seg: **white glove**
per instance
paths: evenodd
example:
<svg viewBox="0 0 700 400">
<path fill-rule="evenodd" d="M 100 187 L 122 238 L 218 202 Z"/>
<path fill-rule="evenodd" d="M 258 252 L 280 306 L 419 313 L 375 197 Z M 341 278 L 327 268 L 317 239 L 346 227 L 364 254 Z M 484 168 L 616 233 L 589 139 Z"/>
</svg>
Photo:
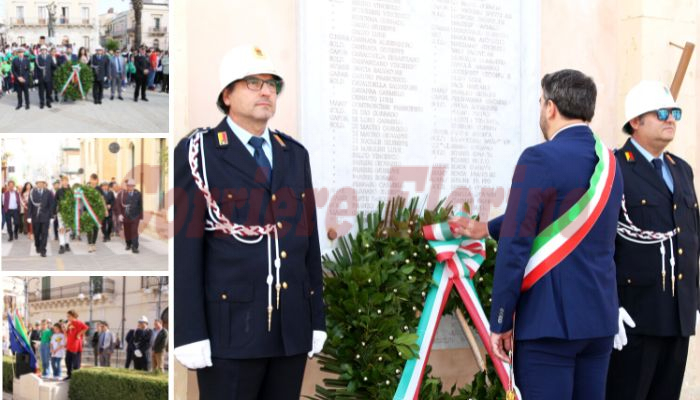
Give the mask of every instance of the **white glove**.
<svg viewBox="0 0 700 400">
<path fill-rule="evenodd" d="M 327 332 L 323 331 L 314 330 L 313 333 L 312 346 L 312 350 L 308 353 L 308 357 L 311 358 L 316 354 L 319 354 L 322 350 L 325 342 L 327 338 Z"/>
<path fill-rule="evenodd" d="M 134 354 L 137 358 L 141 358 L 143 356 L 142 352 L 138 349 L 137 348 L 134 352 Z"/>
<path fill-rule="evenodd" d="M 32 221 L 31 218 L 27 218 L 27 223 L 30 223 L 30 225 Z"/>
<path fill-rule="evenodd" d="M 119 221 L 122 222 L 123 222 L 124 219 L 123 215 L 119 215 Z"/>
<path fill-rule="evenodd" d="M 174 356 L 182 365 L 189 369 L 198 369 L 212 366 L 211 355 L 210 340 L 204 340 L 177 347 L 174 350 Z"/>
<path fill-rule="evenodd" d="M 628 341 L 624 324 L 626 324 L 632 328 L 636 327 L 636 324 L 624 308 L 620 306 L 619 310 L 618 325 L 618 333 L 614 337 L 614 348 L 621 351 L 624 346 L 628 343 Z"/>
</svg>

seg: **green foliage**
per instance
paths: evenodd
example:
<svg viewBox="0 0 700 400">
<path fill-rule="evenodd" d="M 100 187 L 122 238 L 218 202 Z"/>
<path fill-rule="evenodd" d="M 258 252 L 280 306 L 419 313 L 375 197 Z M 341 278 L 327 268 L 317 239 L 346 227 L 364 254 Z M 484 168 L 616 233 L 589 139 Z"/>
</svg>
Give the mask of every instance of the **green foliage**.
<svg viewBox="0 0 700 400">
<path fill-rule="evenodd" d="M 101 224 L 106 214 L 106 210 L 102 194 L 98 190 L 87 185 L 75 185 L 64 198 L 60 200 L 58 205 L 59 211 L 66 227 L 73 229 L 75 221 L 74 217 L 75 209 L 75 204 L 74 193 L 77 187 L 81 188 L 88 202 L 97 216 Z M 78 204 L 81 210 L 80 219 L 80 231 L 84 233 L 92 231 L 97 225 L 93 220 L 89 213 L 85 211 L 81 200 Z"/>
<path fill-rule="evenodd" d="M 3 356 L 3 376 L 2 383 L 4 392 L 12 393 L 13 389 L 13 380 L 14 376 L 13 375 L 14 368 L 13 357 Z"/>
<path fill-rule="evenodd" d="M 72 69 L 73 65 L 80 65 L 80 80 L 84 93 L 87 96 L 93 84 L 94 78 L 92 70 L 87 64 L 81 63 L 74 63 L 66 62 L 57 69 L 54 73 L 53 80 L 54 88 L 58 94 L 59 93 L 72 73 Z M 65 96 L 67 99 L 74 100 L 82 99 L 81 93 L 77 83 L 72 81 L 68 86 L 65 92 Z"/>
<path fill-rule="evenodd" d="M 118 51 L 120 47 L 120 45 L 118 41 L 114 39 L 110 38 L 108 40 L 107 38 L 105 45 L 105 49 L 108 51 Z"/>
<path fill-rule="evenodd" d="M 168 375 L 142 371 L 128 370 L 121 368 L 85 368 L 73 372 L 68 396 L 72 400 L 91 400 L 95 399 L 106 400 L 121 400 L 125 399 L 134 400 L 168 400 Z"/>
<path fill-rule="evenodd" d="M 324 298 L 327 304 L 327 323 L 328 339 L 319 360 L 322 370 L 335 376 L 324 380 L 324 386 L 316 386 L 316 400 L 387 399 L 393 398 L 406 361 L 416 355 L 418 350 L 416 331 L 426 295 L 431 284 L 436 254 L 422 235 L 422 226 L 446 221 L 452 212 L 452 207 L 439 204 L 432 210 L 426 210 L 420 216 L 415 197 L 406 206 L 405 199 L 398 198 L 391 201 L 385 210 L 382 202 L 376 211 L 367 215 L 359 214 L 357 218 L 358 229 L 356 234 L 340 238 L 332 256 L 324 256 L 323 261 L 327 274 L 324 279 Z M 427 366 L 419 396 L 420 400 L 475 399 L 493 400 L 505 397 L 490 362 L 486 373 L 477 373 L 471 385 L 458 390 L 454 387 L 445 392 L 439 378 L 430 377 L 431 367 Z M 495 246 L 494 240 L 487 243 L 487 258 L 478 275 L 475 284 L 487 314 L 490 302 Z M 461 305 L 458 295 L 453 291 L 446 313 Z"/>
</svg>

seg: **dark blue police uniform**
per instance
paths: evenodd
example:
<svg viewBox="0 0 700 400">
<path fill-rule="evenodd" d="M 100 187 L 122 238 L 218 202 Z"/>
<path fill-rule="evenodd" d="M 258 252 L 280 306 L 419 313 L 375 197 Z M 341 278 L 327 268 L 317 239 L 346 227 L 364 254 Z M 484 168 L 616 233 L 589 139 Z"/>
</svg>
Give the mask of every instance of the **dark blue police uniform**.
<svg viewBox="0 0 700 400">
<path fill-rule="evenodd" d="M 225 232 L 204 230 L 209 211 L 204 196 L 194 181 L 190 165 L 190 138 L 182 139 L 175 151 L 175 324 L 175 347 L 210 339 L 213 367 L 197 370 L 201 398 L 228 399 L 298 399 L 307 354 L 312 348 L 312 330 L 325 331 L 325 315 L 322 297 L 322 274 L 315 205 L 308 152 L 301 144 L 283 133 L 270 132 L 273 166 L 270 181 L 225 120 L 202 135 L 205 158 L 203 166 L 201 154 L 197 155 L 196 164 L 200 174 L 205 166 L 209 189 L 222 214 L 233 223 L 249 226 L 275 224 L 279 237 L 281 294 L 278 309 L 273 287 L 273 306 L 271 325 L 268 331 L 268 257 L 275 258 L 274 237 L 268 254 L 267 235 L 255 244 L 243 243 Z"/>
</svg>

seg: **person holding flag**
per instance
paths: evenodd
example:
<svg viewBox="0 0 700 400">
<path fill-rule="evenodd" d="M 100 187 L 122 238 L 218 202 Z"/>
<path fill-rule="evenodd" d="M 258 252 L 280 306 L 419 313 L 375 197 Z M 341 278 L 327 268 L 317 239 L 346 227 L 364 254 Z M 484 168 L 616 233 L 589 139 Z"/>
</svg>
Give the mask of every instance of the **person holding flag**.
<svg viewBox="0 0 700 400">
<path fill-rule="evenodd" d="M 10 349 L 15 355 L 15 356 L 24 354 L 28 355 L 28 365 L 29 369 L 26 373 L 33 373 L 37 367 L 37 359 L 29 341 L 28 335 L 24 327 L 24 324 L 18 310 L 16 309 L 14 317 L 8 312 L 7 316 L 8 320 L 9 340 Z M 16 374 L 22 374 L 22 369 L 17 366 Z"/>
<path fill-rule="evenodd" d="M 524 399 L 574 399 L 603 400 L 609 359 L 613 346 L 613 337 L 618 331 L 618 306 L 614 258 L 616 230 L 623 189 L 622 175 L 613 155 L 587 125 L 593 118 L 597 91 L 593 79 L 576 70 L 563 70 L 543 76 L 541 81 L 540 126 L 546 142 L 526 149 L 517 162 L 505 214 L 487 223 L 461 218 L 453 220 L 456 233 L 473 238 L 491 236 L 498 241 L 491 310 L 491 343 L 494 353 L 504 361 L 514 362 L 515 379 Z"/>
</svg>

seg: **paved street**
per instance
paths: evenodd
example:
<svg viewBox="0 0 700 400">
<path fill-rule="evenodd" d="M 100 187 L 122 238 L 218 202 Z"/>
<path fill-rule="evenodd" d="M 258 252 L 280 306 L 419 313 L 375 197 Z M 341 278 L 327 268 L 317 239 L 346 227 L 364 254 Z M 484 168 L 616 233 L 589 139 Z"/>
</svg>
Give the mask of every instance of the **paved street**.
<svg viewBox="0 0 700 400">
<path fill-rule="evenodd" d="M 148 102 L 141 101 L 137 103 L 133 101 L 133 86 L 128 86 L 123 93 L 123 101 L 118 100 L 116 95 L 114 100 L 110 100 L 109 89 L 105 89 L 105 96 L 101 105 L 93 104 L 91 91 L 88 95 L 86 101 L 52 103 L 52 108 L 39 109 L 39 98 L 37 90 L 30 90 L 30 109 L 15 110 L 17 103 L 16 93 L 12 92 L 6 93 L 0 100 L 0 132 L 7 133 L 61 132 L 68 133 L 168 133 L 168 94 L 157 91 L 147 91 Z"/>
<path fill-rule="evenodd" d="M 108 242 L 102 242 L 101 233 L 96 243 L 97 251 L 93 253 L 88 252 L 86 235 L 82 234 L 82 241 L 75 240 L 70 243 L 71 251 L 59 255 L 59 242 L 54 240 L 51 232 L 47 247 L 47 257 L 43 258 L 35 252 L 33 241 L 29 242 L 28 236 L 20 235 L 19 239 L 8 243 L 6 231 L 2 233 L 2 271 L 133 271 L 167 271 L 168 265 L 168 245 L 166 241 L 155 239 L 143 234 L 139 237 L 139 254 L 134 254 L 130 251 L 126 251 L 124 241 L 118 237 L 114 237 Z"/>
</svg>

